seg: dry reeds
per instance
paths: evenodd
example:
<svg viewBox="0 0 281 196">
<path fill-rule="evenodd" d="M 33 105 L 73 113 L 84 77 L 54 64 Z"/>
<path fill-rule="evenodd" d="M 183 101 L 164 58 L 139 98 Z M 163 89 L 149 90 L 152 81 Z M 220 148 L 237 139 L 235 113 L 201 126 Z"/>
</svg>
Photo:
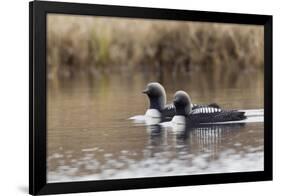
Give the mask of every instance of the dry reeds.
<svg viewBox="0 0 281 196">
<path fill-rule="evenodd" d="M 216 72 L 221 75 L 225 70 L 237 71 L 262 69 L 264 63 L 263 48 L 263 27 L 252 25 L 224 24 L 196 22 L 187 22 L 156 20 L 132 19 L 100 17 L 63 15 L 49 14 L 47 20 L 47 53 L 48 73 L 50 78 L 61 76 L 68 77 L 79 72 L 97 73 L 109 71 L 137 70 L 146 71 L 160 71 L 172 73 L 175 75 L 182 72 L 191 72 L 195 70 L 202 70 Z"/>
</svg>

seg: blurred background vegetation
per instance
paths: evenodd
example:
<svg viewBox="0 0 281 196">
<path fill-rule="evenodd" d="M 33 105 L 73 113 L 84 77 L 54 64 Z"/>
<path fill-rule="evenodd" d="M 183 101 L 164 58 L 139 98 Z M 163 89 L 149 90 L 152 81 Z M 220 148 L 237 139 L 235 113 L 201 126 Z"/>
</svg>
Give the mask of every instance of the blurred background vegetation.
<svg viewBox="0 0 281 196">
<path fill-rule="evenodd" d="M 62 78 L 72 78 L 78 75 L 91 75 L 91 77 L 97 77 L 111 73 L 117 73 L 124 72 L 132 73 L 136 72 L 157 74 L 160 78 L 167 74 L 177 77 L 180 74 L 198 72 L 198 71 L 207 73 L 215 77 L 222 77 L 224 74 L 231 78 L 242 72 L 258 72 L 263 71 L 264 60 L 263 41 L 263 27 L 252 25 L 224 24 L 213 23 L 154 20 L 102 17 L 81 16 L 48 14 L 47 23 L 47 51 L 48 77 L 50 80 Z"/>
</svg>

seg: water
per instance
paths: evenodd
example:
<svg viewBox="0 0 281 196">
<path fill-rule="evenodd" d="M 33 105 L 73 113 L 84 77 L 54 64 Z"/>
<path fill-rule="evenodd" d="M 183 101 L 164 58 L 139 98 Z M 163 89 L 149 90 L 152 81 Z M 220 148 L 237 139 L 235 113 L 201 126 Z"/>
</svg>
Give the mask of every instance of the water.
<svg viewBox="0 0 281 196">
<path fill-rule="evenodd" d="M 163 176 L 256 171 L 263 170 L 264 147 L 263 143 L 264 125 L 261 119 L 250 123 L 240 123 L 221 125 L 208 125 L 183 132 L 175 132 L 160 125 L 147 126 L 143 123 L 136 123 L 128 119 L 133 116 L 144 114 L 148 104 L 148 100 L 141 92 L 149 81 L 161 80 L 166 89 L 168 102 L 172 99 L 173 93 L 177 90 L 184 90 L 190 93 L 193 103 L 205 103 L 216 102 L 225 108 L 250 110 L 263 108 L 263 80 L 262 73 L 241 73 L 238 78 L 226 76 L 215 79 L 207 74 L 197 73 L 174 78 L 166 76 L 162 78 L 139 74 L 114 74 L 110 76 L 86 76 L 62 80 L 49 80 L 48 84 L 47 149 L 47 176 L 48 182 L 60 182 L 92 180 Z"/>
</svg>

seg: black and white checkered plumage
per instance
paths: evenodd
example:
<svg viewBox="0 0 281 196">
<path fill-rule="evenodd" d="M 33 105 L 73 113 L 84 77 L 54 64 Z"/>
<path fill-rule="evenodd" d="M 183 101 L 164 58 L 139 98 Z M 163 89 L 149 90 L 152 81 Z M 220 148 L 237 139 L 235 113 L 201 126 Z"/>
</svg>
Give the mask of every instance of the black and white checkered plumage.
<svg viewBox="0 0 281 196">
<path fill-rule="evenodd" d="M 211 106 L 204 106 L 200 107 L 193 107 L 190 113 L 191 114 L 208 114 L 217 113 L 222 111 L 222 109 L 213 107 Z"/>
<path fill-rule="evenodd" d="M 186 117 L 186 118 L 190 125 L 191 124 L 211 123 L 217 122 L 236 121 L 242 120 L 246 119 L 245 113 L 240 111 L 234 110 L 226 110 L 210 108 L 202 108 L 191 111 Z"/>
<path fill-rule="evenodd" d="M 187 126 L 188 125 L 194 125 L 204 123 L 224 122 L 229 121 L 237 121 L 241 120 L 246 119 L 245 113 L 240 111 L 234 110 L 224 110 L 214 105 L 204 106 L 199 106 L 195 107 L 191 105 L 191 100 L 189 96 L 186 92 L 182 91 L 177 91 L 175 94 L 174 99 L 174 103 L 176 110 L 176 115 L 174 116 L 185 116 Z"/>
</svg>

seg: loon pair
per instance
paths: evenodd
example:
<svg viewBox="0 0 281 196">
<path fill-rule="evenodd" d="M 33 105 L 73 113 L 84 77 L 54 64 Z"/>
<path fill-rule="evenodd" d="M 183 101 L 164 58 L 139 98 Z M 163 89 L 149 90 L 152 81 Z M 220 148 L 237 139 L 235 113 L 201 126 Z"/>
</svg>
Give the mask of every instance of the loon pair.
<svg viewBox="0 0 281 196">
<path fill-rule="evenodd" d="M 186 92 L 182 91 L 178 91 L 175 93 L 173 103 L 166 105 L 166 95 L 165 90 L 161 84 L 154 82 L 148 84 L 146 88 L 143 92 L 148 96 L 150 103 L 149 109 L 146 112 L 145 116 L 148 116 L 152 118 L 161 118 L 164 120 L 171 119 L 172 117 L 172 122 L 182 124 L 180 123 L 191 125 L 206 123 L 210 123 L 232 121 L 237 121 L 241 120 L 246 119 L 245 113 L 240 111 L 234 110 L 225 110 L 221 109 L 218 105 L 214 103 L 207 105 L 202 105 L 192 104 L 190 96 Z"/>
</svg>

